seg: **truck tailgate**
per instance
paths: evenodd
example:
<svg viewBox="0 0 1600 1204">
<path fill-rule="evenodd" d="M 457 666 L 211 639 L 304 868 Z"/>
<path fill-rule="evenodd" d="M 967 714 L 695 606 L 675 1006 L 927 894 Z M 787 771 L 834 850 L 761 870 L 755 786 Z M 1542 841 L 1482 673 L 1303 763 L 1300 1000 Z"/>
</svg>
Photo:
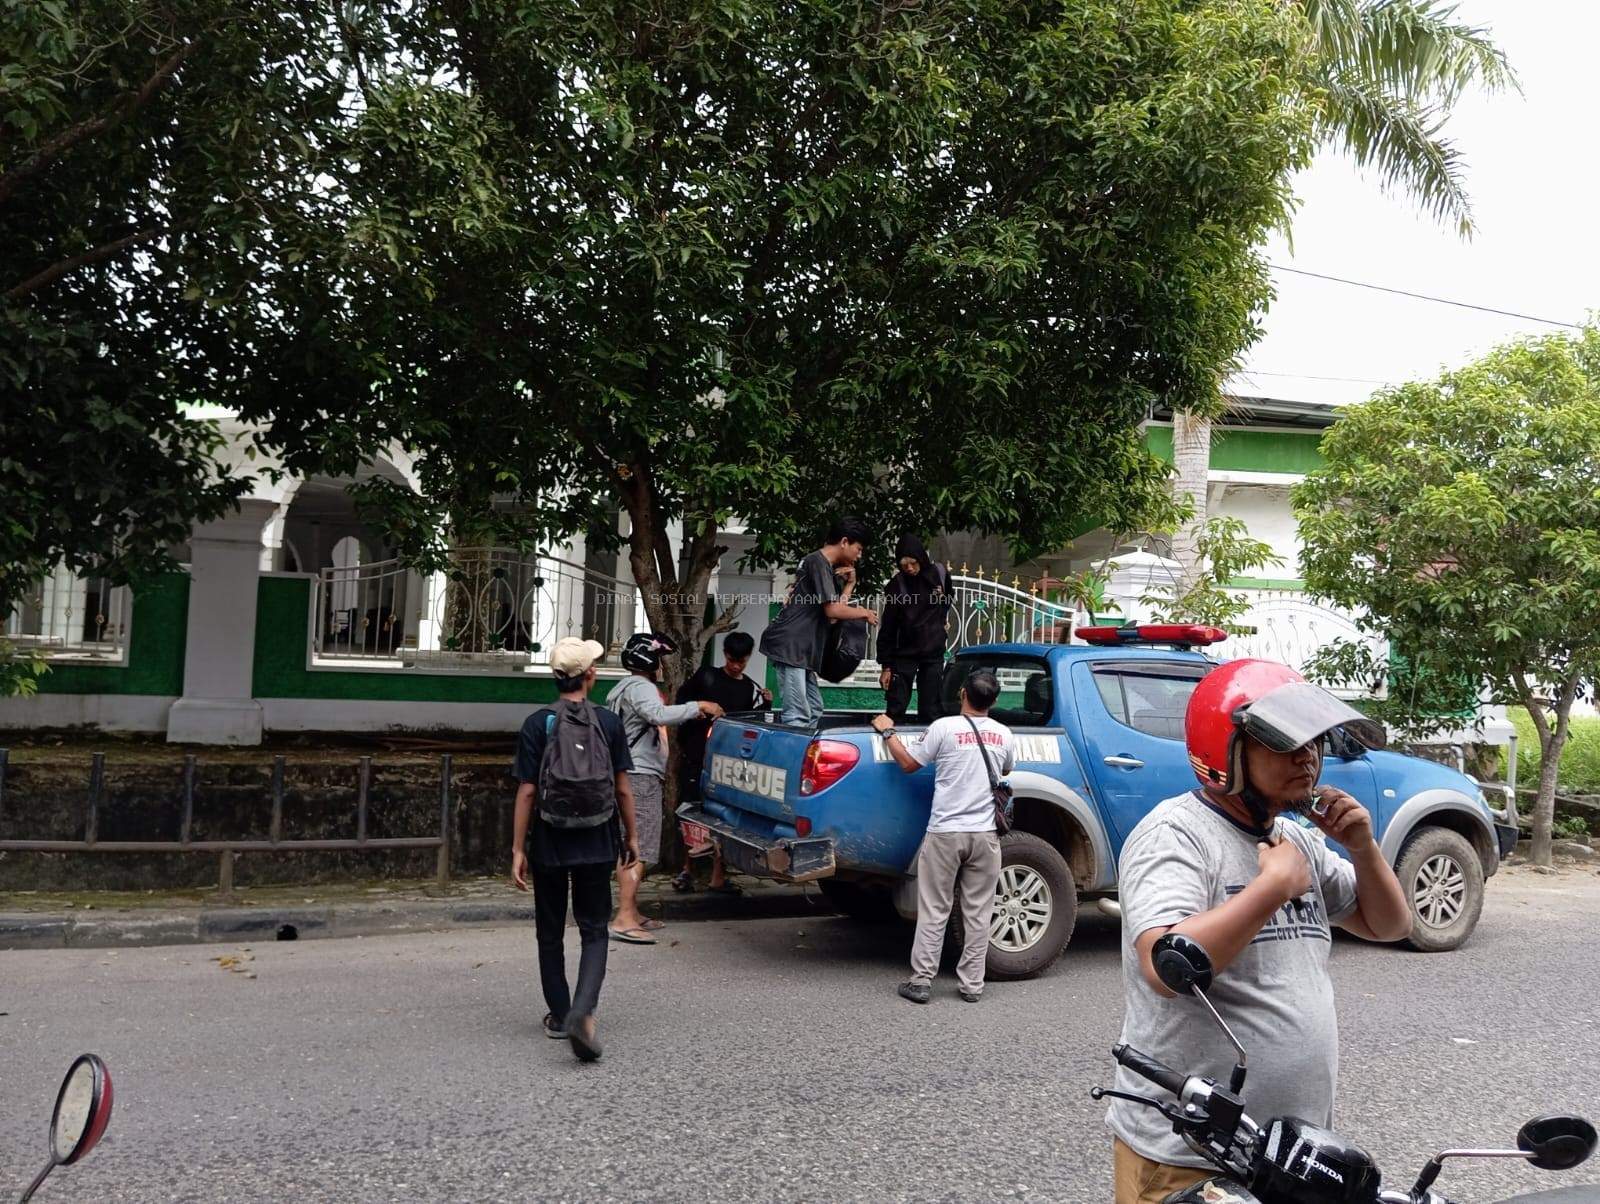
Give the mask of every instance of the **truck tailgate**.
<svg viewBox="0 0 1600 1204">
<path fill-rule="evenodd" d="M 811 730 L 758 721 L 750 722 L 734 717 L 715 721 L 709 735 L 700 804 L 683 804 L 678 813 L 683 820 L 708 830 L 716 839 L 731 870 L 789 881 L 804 881 L 832 875 L 836 865 L 833 839 L 810 836 L 809 821 L 801 821 L 806 831 L 797 830 L 796 806 L 806 754 L 816 736 Z"/>
<path fill-rule="evenodd" d="M 703 798 L 792 826 L 796 814 L 793 799 L 798 793 L 803 761 L 814 734 L 807 730 L 766 723 L 744 723 L 734 718 L 715 721 L 707 745 L 703 787 Z"/>
</svg>

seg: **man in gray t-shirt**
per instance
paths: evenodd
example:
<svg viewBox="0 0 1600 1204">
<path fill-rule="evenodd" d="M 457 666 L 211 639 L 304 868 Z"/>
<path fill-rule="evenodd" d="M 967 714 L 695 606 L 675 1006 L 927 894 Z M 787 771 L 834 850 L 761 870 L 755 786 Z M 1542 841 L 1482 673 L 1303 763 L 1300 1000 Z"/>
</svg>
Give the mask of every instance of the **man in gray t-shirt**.
<svg viewBox="0 0 1600 1204">
<path fill-rule="evenodd" d="M 781 723 L 793 726 L 814 726 L 822 717 L 823 708 L 818 673 L 822 666 L 829 623 L 841 620 L 862 620 L 875 625 L 878 621 L 877 612 L 850 603 L 855 589 L 855 568 L 869 535 L 861 520 L 846 517 L 832 524 L 824 547 L 807 555 L 800 563 L 790 592 L 780 611 L 763 631 L 759 648 L 776 670 L 781 698 Z M 835 580 L 843 580 L 842 590 Z"/>
<path fill-rule="evenodd" d="M 1322 1126 L 1332 1124 L 1339 1038 L 1328 966 L 1332 924 L 1377 941 L 1407 936 L 1412 920 L 1404 895 L 1374 838 L 1370 815 L 1355 799 L 1330 787 L 1319 787 L 1322 736 L 1336 726 L 1369 743 L 1381 743 L 1381 728 L 1282 665 L 1236 660 L 1213 670 L 1196 688 L 1185 717 L 1186 742 L 1201 789 L 1158 804 L 1128 835 L 1119 864 L 1126 1012 L 1120 1041 L 1181 1071 L 1226 1082 L 1235 1055 L 1200 1003 L 1170 994 L 1154 973 L 1149 950 L 1164 932 L 1176 929 L 1206 947 L 1217 973 L 1209 997 L 1250 1054 L 1250 1071 L 1244 1094 L 1247 1110 L 1258 1122 L 1289 1114 Z M 1115 1137 L 1116 1204 L 1157 1204 L 1169 1193 L 1217 1173 L 1151 1108 L 1116 1099 L 1106 1119 Z M 1120 1065 L 1114 1086 L 1121 1091 L 1162 1098 L 1162 1090 Z M 1331 836 L 1352 856 L 1347 862 L 1326 845 Z"/>
</svg>

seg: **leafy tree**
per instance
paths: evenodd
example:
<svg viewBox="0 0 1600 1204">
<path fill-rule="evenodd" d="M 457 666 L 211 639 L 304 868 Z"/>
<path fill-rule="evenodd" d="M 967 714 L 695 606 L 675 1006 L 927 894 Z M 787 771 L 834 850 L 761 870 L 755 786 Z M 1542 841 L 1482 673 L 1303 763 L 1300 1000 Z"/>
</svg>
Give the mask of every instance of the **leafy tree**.
<svg viewBox="0 0 1600 1204">
<path fill-rule="evenodd" d="M 1059 545 L 1085 515 L 1131 529 L 1162 517 L 1164 469 L 1146 454 L 1136 427 L 1158 396 L 1202 404 L 1252 333 L 1268 284 L 1254 246 L 1285 211 L 1289 171 L 1304 162 L 1311 117 L 1289 72 L 1303 31 L 1269 0 L 1015 3 L 1011 0 L 791 6 L 768 0 L 599 0 L 584 4 L 457 0 L 409 9 L 361 37 L 369 48 L 389 36 L 405 53 L 366 53 L 358 114 L 320 149 L 317 168 L 332 206 L 285 215 L 262 244 L 208 264 L 207 294 L 224 298 L 259 367 L 223 394 L 249 415 L 270 419 L 290 466 L 355 455 L 399 437 L 413 449 L 425 497 L 371 485 L 409 555 L 421 559 L 447 535 L 544 545 L 579 529 L 604 539 L 612 504 L 628 515 L 627 554 L 652 624 L 686 649 L 668 684 L 697 664 L 706 638 L 705 593 L 731 516 L 746 519 L 766 560 L 814 547 L 831 516 L 866 514 L 880 533 L 974 527 L 1008 536 L 1022 551 Z M 298 383 L 308 362 L 329 385 L 320 391 Z"/>
<path fill-rule="evenodd" d="M 285 208 L 305 206 L 317 194 L 307 160 L 306 130 L 339 118 L 347 68 L 336 58 L 342 43 L 335 20 L 307 6 L 200 0 L 31 0 L 0 7 L 0 310 L 0 614 L 58 561 L 123 581 L 165 562 L 166 547 L 186 540 L 192 522 L 223 514 L 244 485 L 219 465 L 216 426 L 180 402 L 205 396 L 211 380 L 251 371 L 252 348 L 235 345 L 223 361 L 198 356 L 197 333 L 225 319 L 192 282 L 185 258 L 206 249 L 233 253 Z"/>
<path fill-rule="evenodd" d="M 1268 543 L 1251 538 L 1246 524 L 1234 516 L 1213 516 L 1203 524 L 1197 542 L 1198 557 L 1205 570 L 1197 575 L 1187 575 L 1172 589 L 1149 594 L 1140 600 L 1151 609 L 1153 623 L 1196 623 L 1219 627 L 1236 635 L 1244 630 L 1239 621 L 1250 609 L 1250 601 L 1241 593 L 1229 591 L 1228 582 L 1253 571 L 1283 563 Z"/>
<path fill-rule="evenodd" d="M 1548 865 L 1558 763 L 1569 733 L 1572 705 L 1600 680 L 1600 614 L 1592 603 L 1600 590 L 1600 330 L 1590 326 L 1577 336 L 1561 335 L 1508 344 L 1462 370 L 1388 390 L 1346 412 L 1322 439 L 1326 464 L 1297 487 L 1294 498 L 1304 544 L 1302 562 L 1308 590 L 1356 613 L 1360 624 L 1404 651 L 1400 683 L 1390 679 L 1388 668 L 1345 648 L 1326 663 L 1329 673 L 1389 682 L 1389 713 L 1420 728 L 1445 722 L 1441 706 L 1462 681 L 1483 681 L 1492 701 L 1525 706 L 1534 718 L 1543 757 L 1534 820 L 1534 860 Z"/>
</svg>

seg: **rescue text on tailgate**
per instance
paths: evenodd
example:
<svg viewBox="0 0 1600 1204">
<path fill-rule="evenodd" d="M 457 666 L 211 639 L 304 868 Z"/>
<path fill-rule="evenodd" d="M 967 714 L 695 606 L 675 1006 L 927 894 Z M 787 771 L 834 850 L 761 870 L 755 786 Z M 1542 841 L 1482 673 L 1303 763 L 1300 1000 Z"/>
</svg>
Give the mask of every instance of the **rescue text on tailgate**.
<svg viewBox="0 0 1600 1204">
<path fill-rule="evenodd" d="M 713 753 L 711 760 L 711 779 L 712 783 L 781 803 L 784 799 L 786 784 L 786 771 L 780 768 Z"/>
</svg>

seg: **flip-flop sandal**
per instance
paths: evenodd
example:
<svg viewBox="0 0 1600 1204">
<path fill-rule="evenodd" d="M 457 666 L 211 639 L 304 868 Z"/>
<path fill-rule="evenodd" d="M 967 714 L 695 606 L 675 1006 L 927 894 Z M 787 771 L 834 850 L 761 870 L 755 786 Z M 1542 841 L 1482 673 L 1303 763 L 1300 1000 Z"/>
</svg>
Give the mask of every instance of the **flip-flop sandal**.
<svg viewBox="0 0 1600 1204">
<path fill-rule="evenodd" d="M 660 931 L 667 926 L 663 921 L 657 919 L 646 917 L 641 922 L 639 927 L 648 932 Z"/>
<path fill-rule="evenodd" d="M 609 934 L 612 940 L 624 943 L 647 945 L 657 945 L 656 939 L 648 935 L 645 929 L 641 927 L 622 930 L 610 929 Z"/>
<path fill-rule="evenodd" d="M 682 871 L 671 880 L 672 888 L 679 893 L 689 893 L 695 888 L 692 876 L 688 871 Z"/>
</svg>

